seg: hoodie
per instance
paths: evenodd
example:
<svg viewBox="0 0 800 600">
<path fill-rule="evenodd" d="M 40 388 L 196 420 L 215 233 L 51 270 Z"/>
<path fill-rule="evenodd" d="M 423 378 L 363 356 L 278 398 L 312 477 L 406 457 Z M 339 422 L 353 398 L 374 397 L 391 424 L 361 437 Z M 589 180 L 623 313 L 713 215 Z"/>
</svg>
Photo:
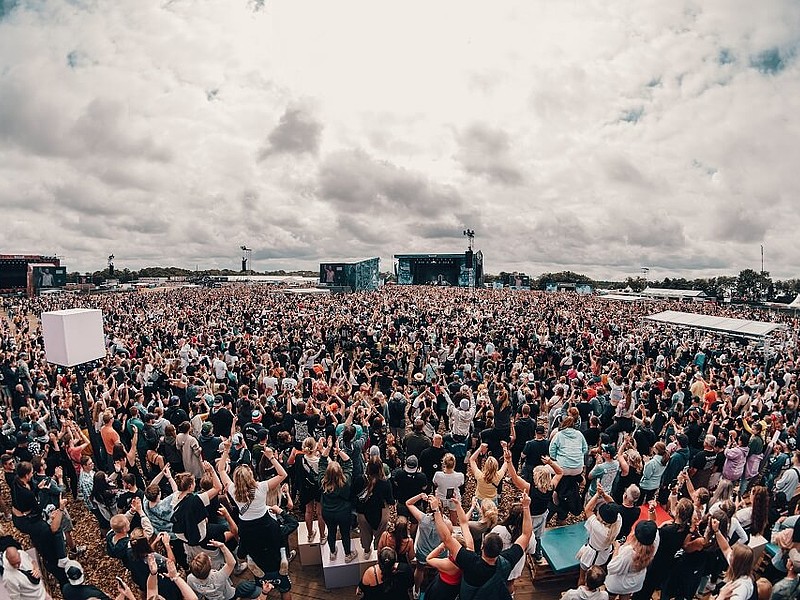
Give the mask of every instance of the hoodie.
<svg viewBox="0 0 800 600">
<path fill-rule="evenodd" d="M 554 460 L 563 468 L 568 469 L 582 468 L 584 465 L 584 457 L 588 450 L 588 445 L 582 433 L 576 429 L 569 427 L 558 432 L 549 445 L 549 455 Z"/>
</svg>

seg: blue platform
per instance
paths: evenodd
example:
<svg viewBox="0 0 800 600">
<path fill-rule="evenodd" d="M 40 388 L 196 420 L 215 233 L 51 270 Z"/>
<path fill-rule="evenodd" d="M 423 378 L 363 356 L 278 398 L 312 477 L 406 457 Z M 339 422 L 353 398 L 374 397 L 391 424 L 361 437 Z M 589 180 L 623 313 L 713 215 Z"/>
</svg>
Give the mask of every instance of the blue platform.
<svg viewBox="0 0 800 600">
<path fill-rule="evenodd" d="M 585 543 L 587 539 L 587 534 L 584 521 L 574 524 L 545 530 L 542 536 L 542 546 L 543 554 L 554 573 L 562 573 L 573 570 L 578 569 L 580 563 L 576 557 L 577 552 Z"/>
</svg>

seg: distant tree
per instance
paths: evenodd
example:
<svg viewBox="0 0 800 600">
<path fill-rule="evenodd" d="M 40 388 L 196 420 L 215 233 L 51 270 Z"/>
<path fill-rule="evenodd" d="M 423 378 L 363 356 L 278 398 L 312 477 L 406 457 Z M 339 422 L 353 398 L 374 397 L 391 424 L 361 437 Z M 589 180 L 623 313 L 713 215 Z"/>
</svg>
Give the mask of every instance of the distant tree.
<svg viewBox="0 0 800 600">
<path fill-rule="evenodd" d="M 739 273 L 736 283 L 736 293 L 738 298 L 747 301 L 764 301 L 773 300 L 775 293 L 775 288 L 768 272 L 757 272 L 751 269 L 745 269 Z"/>
<path fill-rule="evenodd" d="M 635 278 L 628 276 L 625 281 L 626 287 L 630 287 L 634 292 L 640 292 L 644 290 L 648 283 L 646 279 L 640 276 Z"/>
</svg>

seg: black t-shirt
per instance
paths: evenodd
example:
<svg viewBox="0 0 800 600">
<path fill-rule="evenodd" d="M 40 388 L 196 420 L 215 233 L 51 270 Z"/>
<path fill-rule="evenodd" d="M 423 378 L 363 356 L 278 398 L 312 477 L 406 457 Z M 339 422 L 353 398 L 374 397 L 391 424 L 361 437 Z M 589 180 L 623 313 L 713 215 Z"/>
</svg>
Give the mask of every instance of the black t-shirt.
<svg viewBox="0 0 800 600">
<path fill-rule="evenodd" d="M 534 420 L 530 418 L 519 418 L 515 424 L 515 439 L 514 448 L 511 450 L 524 448 L 524 445 L 533 438 L 536 424 Z"/>
<path fill-rule="evenodd" d="M 530 512 L 532 516 L 541 516 L 548 508 L 553 496 L 553 492 L 541 492 L 539 489 L 532 485 L 530 488 L 530 497 L 531 501 L 530 506 Z"/>
<path fill-rule="evenodd" d="M 585 439 L 589 448 L 595 447 L 599 442 L 600 438 L 601 430 L 600 428 L 594 428 L 590 427 L 585 431 L 582 432 Z"/>
<path fill-rule="evenodd" d="M 456 564 L 462 569 L 463 575 L 463 580 L 468 584 L 475 587 L 480 587 L 490 580 L 494 574 L 496 569 L 496 565 L 490 565 L 483 560 L 478 554 L 465 548 L 461 548 L 456 557 Z M 524 552 L 520 546 L 514 543 L 510 548 L 500 553 L 500 556 L 509 561 L 512 566 L 516 564 L 522 557 Z"/>
<path fill-rule="evenodd" d="M 695 455 L 690 464 L 691 467 L 697 470 L 692 477 L 692 482 L 695 488 L 702 487 L 707 487 L 709 482 L 710 477 L 717 460 L 717 453 L 713 451 L 709 451 L 703 450 Z"/>
<path fill-rule="evenodd" d="M 689 448 L 702 448 L 702 441 L 701 439 L 702 429 L 697 422 L 690 422 L 688 426 L 686 427 L 685 432 L 689 441 Z"/>
<path fill-rule="evenodd" d="M 207 419 L 214 425 L 214 433 L 221 436 L 229 437 L 234 420 L 234 416 L 225 406 L 211 411 Z"/>
<path fill-rule="evenodd" d="M 619 505 L 620 513 L 622 520 L 622 524 L 618 538 L 624 538 L 628 536 L 633 526 L 639 518 L 641 513 L 640 507 L 635 506 L 631 507 L 627 507 L 623 505 Z"/>
<path fill-rule="evenodd" d="M 393 488 L 394 496 L 398 503 L 404 504 L 409 499 L 428 489 L 427 478 L 422 472 L 409 473 L 402 467 L 397 469 L 392 473 L 391 477 Z"/>
<path fill-rule="evenodd" d="M 524 447 L 523 452 L 525 456 L 525 466 L 532 469 L 543 464 L 541 458 L 549 453 L 549 441 L 546 439 L 539 440 L 535 439 L 527 442 Z"/>
<path fill-rule="evenodd" d="M 35 491 L 15 480 L 12 490 L 13 507 L 24 513 L 31 513 L 32 516 L 41 514 L 41 508 L 38 502 Z"/>
<path fill-rule="evenodd" d="M 62 589 L 64 600 L 87 600 L 91 598 L 96 598 L 99 600 L 110 600 L 109 596 L 93 585 L 74 585 L 67 582 Z"/>
<path fill-rule="evenodd" d="M 429 483 L 431 482 L 435 473 L 440 470 L 442 458 L 447 451 L 442 447 L 438 447 L 430 446 L 422 451 L 419 457 L 419 465 L 422 471 L 425 475 Z"/>
<path fill-rule="evenodd" d="M 312 436 L 315 429 L 320 418 L 317 414 L 308 415 L 304 413 L 293 415 L 294 436 L 293 436 L 296 446 L 299 448 L 303 441 L 308 437 Z"/>
<path fill-rule="evenodd" d="M 641 429 L 637 429 L 633 436 L 636 443 L 636 449 L 642 456 L 646 456 L 650 454 L 650 450 L 656 441 L 656 436 L 652 429 L 648 428 L 643 428 Z"/>
</svg>

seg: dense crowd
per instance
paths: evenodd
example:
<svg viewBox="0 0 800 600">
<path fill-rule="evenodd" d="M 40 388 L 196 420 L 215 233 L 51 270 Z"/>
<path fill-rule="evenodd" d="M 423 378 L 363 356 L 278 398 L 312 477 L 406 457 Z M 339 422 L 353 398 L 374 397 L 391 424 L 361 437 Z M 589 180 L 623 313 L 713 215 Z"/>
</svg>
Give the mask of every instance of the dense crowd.
<svg viewBox="0 0 800 600">
<path fill-rule="evenodd" d="M 292 532 L 319 542 L 331 559 L 375 558 L 358 587 L 364 598 L 445 600 L 511 597 L 526 560 L 543 561 L 542 536 L 546 528 L 584 520 L 587 541 L 578 553 L 579 577 L 564 598 L 586 600 L 673 598 L 688 600 L 699 594 L 726 600 L 797 598 L 800 563 L 800 453 L 796 447 L 798 417 L 798 322 L 790 317 L 749 308 L 692 303 L 691 312 L 785 322 L 769 345 L 655 326 L 642 317 L 671 305 L 664 303 L 629 304 L 575 294 L 391 287 L 372 293 L 308 297 L 284 294 L 269 285 L 4 300 L 0 330 L 1 459 L 11 503 L 0 507 L 15 533 L 1 539 L 3 580 L 13 600 L 42 600 L 48 596 L 39 570 L 22 548 L 32 546 L 67 600 L 107 597 L 224 600 L 275 595 L 291 600 Z M 103 310 L 107 356 L 81 372 L 47 363 L 38 318 L 42 311 L 76 307 Z M 86 548 L 73 540 L 69 499 L 80 499 L 96 521 L 97 541 L 131 574 L 112 593 L 97 588 L 79 560 Z M 87 395 L 89 414 L 82 411 L 81 394 Z M 767 540 L 778 550 L 765 556 Z"/>
</svg>

